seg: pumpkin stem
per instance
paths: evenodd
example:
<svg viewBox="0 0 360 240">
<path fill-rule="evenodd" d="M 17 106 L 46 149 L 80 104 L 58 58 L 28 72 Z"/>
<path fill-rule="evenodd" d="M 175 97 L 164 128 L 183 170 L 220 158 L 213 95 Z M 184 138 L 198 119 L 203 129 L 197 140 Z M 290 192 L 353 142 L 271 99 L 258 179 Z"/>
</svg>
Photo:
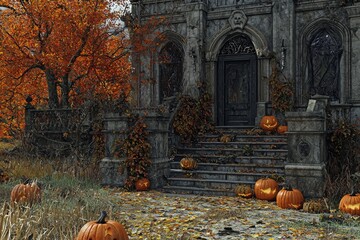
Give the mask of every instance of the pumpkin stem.
<svg viewBox="0 0 360 240">
<path fill-rule="evenodd" d="M 350 177 L 351 182 L 351 186 L 349 187 L 351 187 L 351 191 L 350 196 L 355 196 L 356 195 L 355 192 L 355 177 L 356 176 L 352 175 Z"/>
<path fill-rule="evenodd" d="M 31 182 L 33 181 L 29 178 L 25 178 L 23 181 L 24 186 L 25 185 L 33 183 Z"/>
<path fill-rule="evenodd" d="M 96 223 L 101 224 L 105 224 L 106 223 L 105 218 L 106 220 L 107 215 L 106 211 L 101 211 L 101 214 L 99 218 Z"/>
<path fill-rule="evenodd" d="M 293 191 L 293 189 L 291 185 L 290 184 L 286 184 L 285 186 L 284 184 L 284 189 L 288 191 Z"/>
</svg>

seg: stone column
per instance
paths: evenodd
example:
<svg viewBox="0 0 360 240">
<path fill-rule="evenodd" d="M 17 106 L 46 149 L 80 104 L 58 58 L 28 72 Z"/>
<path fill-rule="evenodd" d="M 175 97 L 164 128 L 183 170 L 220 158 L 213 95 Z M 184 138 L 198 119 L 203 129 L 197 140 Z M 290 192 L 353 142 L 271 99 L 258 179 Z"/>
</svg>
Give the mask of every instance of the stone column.
<svg viewBox="0 0 360 240">
<path fill-rule="evenodd" d="M 301 190 L 305 197 L 314 198 L 323 197 L 325 186 L 325 167 L 327 150 L 326 145 L 326 115 L 325 110 L 328 103 L 327 97 L 321 96 L 314 96 L 309 102 L 308 108 L 306 112 L 287 112 L 286 117 L 288 124 L 288 159 L 285 165 L 285 176 L 287 183 L 300 190 Z"/>
<path fill-rule="evenodd" d="M 183 91 L 194 97 L 198 97 L 199 94 L 197 86 L 199 81 L 203 81 L 205 70 L 205 57 L 204 46 L 205 42 L 204 39 L 206 35 L 206 25 L 207 5 L 206 1 L 200 1 L 186 1 L 186 6 L 185 15 L 187 27 L 186 38 L 186 50 L 184 58 L 185 66 L 184 80 Z"/>
</svg>

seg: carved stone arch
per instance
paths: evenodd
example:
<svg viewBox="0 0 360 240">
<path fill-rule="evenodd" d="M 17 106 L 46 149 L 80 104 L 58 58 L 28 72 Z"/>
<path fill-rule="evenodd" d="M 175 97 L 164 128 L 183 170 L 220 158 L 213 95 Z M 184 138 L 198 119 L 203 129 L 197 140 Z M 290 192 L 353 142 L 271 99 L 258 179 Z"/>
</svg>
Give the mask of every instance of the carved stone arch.
<svg viewBox="0 0 360 240">
<path fill-rule="evenodd" d="M 322 18 L 315 21 L 305 27 L 300 33 L 300 40 L 298 43 L 297 59 L 300 61 L 296 70 L 299 74 L 296 83 L 298 89 L 296 99 L 298 106 L 305 106 L 310 96 L 315 94 L 326 95 L 330 96 L 331 100 L 342 103 L 346 103 L 351 97 L 350 88 L 351 81 L 350 56 L 349 31 L 347 27 L 341 23 L 326 18 Z M 327 69 L 332 70 L 327 72 Z"/>
<path fill-rule="evenodd" d="M 174 32 L 167 31 L 162 34 L 161 39 L 166 39 L 161 41 L 157 50 L 155 58 L 156 60 L 155 69 L 157 82 L 156 93 L 158 103 L 166 103 L 170 102 L 174 99 L 175 95 L 179 93 L 182 89 L 184 66 L 184 48 L 185 42 L 184 38 L 180 35 Z"/>
<path fill-rule="evenodd" d="M 207 60 L 210 61 L 216 61 L 218 55 L 223 45 L 228 38 L 237 34 L 244 34 L 248 36 L 251 40 L 255 48 L 256 53 L 258 57 L 263 57 L 268 51 L 268 45 L 265 36 L 260 32 L 252 27 L 248 25 L 247 25 L 242 29 L 239 28 L 233 29 L 229 27 L 220 32 L 215 36 L 211 42 L 207 51 Z"/>
</svg>

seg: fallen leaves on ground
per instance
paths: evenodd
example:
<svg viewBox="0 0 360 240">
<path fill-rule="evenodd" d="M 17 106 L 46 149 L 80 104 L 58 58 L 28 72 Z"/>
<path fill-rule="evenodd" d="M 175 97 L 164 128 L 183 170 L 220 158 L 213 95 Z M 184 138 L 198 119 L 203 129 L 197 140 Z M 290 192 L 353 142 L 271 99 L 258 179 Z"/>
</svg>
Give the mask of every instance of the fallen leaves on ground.
<svg viewBox="0 0 360 240">
<path fill-rule="evenodd" d="M 218 197 L 187 195 L 168 194 L 156 191 L 140 192 L 130 192 L 110 190 L 112 192 L 110 201 L 114 203 L 113 218 L 123 223 L 131 239 L 177 239 L 181 240 L 190 239 L 301 239 L 357 239 L 356 236 L 345 236 L 338 233 L 332 232 L 330 228 L 323 228 L 320 221 L 320 214 L 313 214 L 300 211 L 280 209 L 275 203 L 256 199 L 247 199 L 236 197 Z"/>
</svg>

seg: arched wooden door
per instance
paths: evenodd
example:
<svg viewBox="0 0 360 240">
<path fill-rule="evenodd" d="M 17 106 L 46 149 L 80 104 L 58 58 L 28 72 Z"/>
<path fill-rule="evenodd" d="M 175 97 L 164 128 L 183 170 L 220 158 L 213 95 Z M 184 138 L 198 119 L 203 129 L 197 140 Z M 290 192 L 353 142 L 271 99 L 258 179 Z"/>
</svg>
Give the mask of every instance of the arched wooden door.
<svg viewBox="0 0 360 240">
<path fill-rule="evenodd" d="M 249 37 L 243 34 L 240 34 L 228 40 L 221 49 L 218 59 L 217 80 L 217 124 L 220 126 L 247 126 L 254 125 L 256 113 L 257 89 L 257 58 L 254 47 Z"/>
</svg>

